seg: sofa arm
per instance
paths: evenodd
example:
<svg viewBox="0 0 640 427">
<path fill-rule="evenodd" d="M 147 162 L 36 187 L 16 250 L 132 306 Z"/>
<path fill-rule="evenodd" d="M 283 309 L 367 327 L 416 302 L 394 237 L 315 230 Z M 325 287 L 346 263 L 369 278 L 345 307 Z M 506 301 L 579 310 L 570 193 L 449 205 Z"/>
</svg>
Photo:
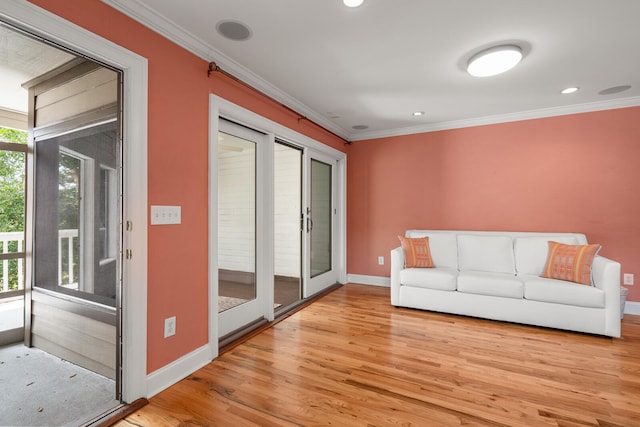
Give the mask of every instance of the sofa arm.
<svg viewBox="0 0 640 427">
<path fill-rule="evenodd" d="M 592 275 L 594 286 L 605 292 L 606 329 L 606 335 L 616 337 L 620 337 L 620 277 L 621 267 L 620 263 L 614 261 L 600 256 L 596 256 L 593 261 L 592 268 Z"/>
<path fill-rule="evenodd" d="M 395 306 L 399 305 L 400 277 L 400 273 L 404 266 L 404 255 L 402 247 L 398 247 L 390 251 L 390 265 L 391 271 L 390 275 L 391 299 L 391 304 Z"/>
</svg>

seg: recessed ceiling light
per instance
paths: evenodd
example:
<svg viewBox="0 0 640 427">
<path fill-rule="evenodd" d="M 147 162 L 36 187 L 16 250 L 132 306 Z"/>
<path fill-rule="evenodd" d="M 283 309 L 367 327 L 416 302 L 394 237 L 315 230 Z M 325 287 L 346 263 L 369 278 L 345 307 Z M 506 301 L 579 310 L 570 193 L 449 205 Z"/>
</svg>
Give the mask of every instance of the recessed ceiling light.
<svg viewBox="0 0 640 427">
<path fill-rule="evenodd" d="M 580 89 L 577 87 L 568 87 L 562 90 L 561 89 L 561 94 L 571 94 L 576 92 Z"/>
<path fill-rule="evenodd" d="M 472 76 L 479 77 L 486 77 L 504 73 L 517 65 L 522 58 L 522 50 L 519 46 L 513 45 L 501 45 L 486 49 L 474 55 L 468 62 L 467 70 Z"/>
<path fill-rule="evenodd" d="M 357 130 L 363 130 L 368 129 L 369 126 L 365 125 L 356 125 L 352 126 L 352 129 Z"/>
<path fill-rule="evenodd" d="M 425 112 L 423 111 L 417 111 L 412 113 L 412 115 L 415 117 L 417 117 L 425 115 Z"/>
<path fill-rule="evenodd" d="M 605 89 L 602 90 L 598 92 L 598 94 L 603 95 L 609 95 L 619 93 L 628 90 L 633 86 L 630 85 L 619 85 L 621 86 L 616 86 Z"/>
<path fill-rule="evenodd" d="M 252 32 L 250 28 L 246 25 L 240 22 L 231 20 L 224 20 L 216 23 L 216 28 L 219 34 L 231 40 L 238 41 L 243 41 L 247 40 L 252 37 Z"/>
<path fill-rule="evenodd" d="M 344 5 L 348 7 L 357 7 L 363 4 L 364 0 L 343 0 Z"/>
</svg>

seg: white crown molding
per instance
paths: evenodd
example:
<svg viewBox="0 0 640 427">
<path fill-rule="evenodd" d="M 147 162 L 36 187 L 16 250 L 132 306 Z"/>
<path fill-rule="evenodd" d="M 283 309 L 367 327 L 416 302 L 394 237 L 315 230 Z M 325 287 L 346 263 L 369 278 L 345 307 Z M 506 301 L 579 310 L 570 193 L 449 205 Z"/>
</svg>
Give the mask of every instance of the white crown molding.
<svg viewBox="0 0 640 427">
<path fill-rule="evenodd" d="M 342 128 L 277 87 L 181 27 L 174 22 L 137 0 L 100 0 L 104 3 L 123 13 L 203 59 L 207 61 L 214 61 L 221 68 L 263 93 L 348 141 L 357 141 L 471 127 L 589 112 L 636 106 L 640 105 L 640 96 L 616 100 L 602 101 L 558 107 L 547 108 L 459 120 L 449 121 L 385 130 L 353 133 Z"/>
<path fill-rule="evenodd" d="M 137 0 L 100 0 L 104 3 L 128 16 L 199 57 L 209 62 L 214 61 L 219 67 L 268 96 L 299 113 L 319 125 L 344 139 L 348 138 L 349 134 L 343 129 L 316 112 L 282 90 L 240 64 L 167 18 Z"/>
<path fill-rule="evenodd" d="M 468 119 L 434 123 L 390 130 L 365 132 L 350 135 L 348 140 L 355 141 L 368 140 L 372 139 L 407 135 L 462 128 L 528 120 L 574 114 L 607 110 L 621 108 L 640 106 L 640 96 L 621 99 L 595 102 L 548 108 L 512 113 L 488 116 Z"/>
</svg>

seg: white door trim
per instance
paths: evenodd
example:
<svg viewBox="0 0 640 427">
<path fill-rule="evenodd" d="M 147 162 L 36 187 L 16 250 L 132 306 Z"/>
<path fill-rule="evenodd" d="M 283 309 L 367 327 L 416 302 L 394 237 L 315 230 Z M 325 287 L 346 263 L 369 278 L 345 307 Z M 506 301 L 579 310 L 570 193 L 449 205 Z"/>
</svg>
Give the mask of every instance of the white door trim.
<svg viewBox="0 0 640 427">
<path fill-rule="evenodd" d="M 32 33 L 122 70 L 124 74 L 123 109 L 124 168 L 123 173 L 124 196 L 123 207 L 123 220 L 133 222 L 133 228 L 123 236 L 123 248 L 132 251 L 132 259 L 123 261 L 123 276 L 124 284 L 122 321 L 123 327 L 122 382 L 122 397 L 127 403 L 141 397 L 147 397 L 146 349 L 147 335 L 147 106 L 148 68 L 146 59 L 132 52 L 24 0 L 3 0 L 0 19 Z"/>
</svg>

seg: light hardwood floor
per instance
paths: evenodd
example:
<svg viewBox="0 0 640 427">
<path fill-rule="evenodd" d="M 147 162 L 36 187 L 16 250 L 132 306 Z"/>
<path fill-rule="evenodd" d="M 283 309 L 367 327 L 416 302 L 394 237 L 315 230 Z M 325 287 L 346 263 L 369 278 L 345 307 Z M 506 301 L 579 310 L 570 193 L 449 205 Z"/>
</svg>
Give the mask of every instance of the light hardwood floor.
<svg viewBox="0 0 640 427">
<path fill-rule="evenodd" d="M 394 307 L 390 306 L 387 288 L 348 284 L 225 353 L 206 367 L 150 399 L 149 404 L 116 424 L 120 427 L 145 426 L 562 426 L 640 426 L 640 316 L 625 315 L 621 339 L 616 339 Z"/>
</svg>

